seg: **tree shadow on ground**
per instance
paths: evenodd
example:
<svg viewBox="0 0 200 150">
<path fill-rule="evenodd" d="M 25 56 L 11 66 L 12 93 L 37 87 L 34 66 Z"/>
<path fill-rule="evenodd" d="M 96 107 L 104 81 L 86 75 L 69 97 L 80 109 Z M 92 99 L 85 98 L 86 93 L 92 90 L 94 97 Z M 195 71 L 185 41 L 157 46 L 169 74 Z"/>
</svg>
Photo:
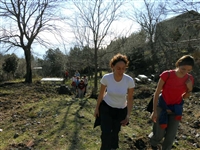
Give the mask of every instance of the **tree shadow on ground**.
<svg viewBox="0 0 200 150">
<path fill-rule="evenodd" d="M 74 131 L 72 137 L 71 135 L 72 142 L 69 149 L 70 150 L 80 149 L 82 146 L 81 141 L 79 135 L 80 130 L 82 130 L 82 128 L 83 124 L 82 119 L 86 119 L 82 113 L 81 115 L 81 110 L 86 107 L 84 106 L 88 103 L 88 99 L 81 99 L 81 101 L 79 103 L 80 106 L 75 113 L 74 123 L 75 123 L 74 127 Z"/>
</svg>

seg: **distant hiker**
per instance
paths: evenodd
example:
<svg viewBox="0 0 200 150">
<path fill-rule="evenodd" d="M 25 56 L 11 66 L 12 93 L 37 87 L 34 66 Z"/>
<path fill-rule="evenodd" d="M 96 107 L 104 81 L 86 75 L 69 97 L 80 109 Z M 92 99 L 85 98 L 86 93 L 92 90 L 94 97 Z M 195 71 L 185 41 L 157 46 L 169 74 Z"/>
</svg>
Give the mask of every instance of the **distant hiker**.
<svg viewBox="0 0 200 150">
<path fill-rule="evenodd" d="M 84 80 L 82 78 L 79 83 L 77 88 L 78 90 L 78 96 L 79 98 L 83 98 L 84 96 L 85 87 Z"/>
<path fill-rule="evenodd" d="M 75 95 L 76 93 L 76 81 L 75 80 L 71 82 L 71 89 L 73 90 L 71 90 Z"/>
<path fill-rule="evenodd" d="M 78 76 L 77 76 L 75 81 L 76 83 L 76 88 L 77 88 L 80 81 L 80 77 Z"/>
<path fill-rule="evenodd" d="M 71 78 L 71 83 L 72 91 L 77 97 L 78 95 L 78 89 L 77 88 L 80 81 L 78 76 L 77 78 L 75 75 Z"/>
<path fill-rule="evenodd" d="M 77 69 L 74 75 L 77 77 L 80 77 L 80 74 Z"/>
<path fill-rule="evenodd" d="M 88 79 L 86 76 L 87 75 L 84 75 L 83 80 L 85 85 L 85 89 L 84 94 L 85 95 L 87 91 Z"/>
<path fill-rule="evenodd" d="M 78 97 L 78 85 L 80 82 L 80 77 L 78 75 L 74 81 L 76 84 L 76 97 Z"/>
<path fill-rule="evenodd" d="M 153 126 L 153 134 L 150 138 L 150 142 L 153 150 L 155 149 L 170 150 L 171 150 L 173 142 L 177 133 L 178 127 L 182 116 L 183 106 L 184 101 L 183 100 L 189 97 L 191 93 L 193 88 L 194 80 L 193 76 L 189 74 L 192 70 L 194 65 L 194 61 L 193 57 L 189 55 L 186 55 L 177 60 L 175 64 L 176 69 L 168 71 L 165 71 L 160 74 L 160 78 L 158 82 L 156 90 L 154 94 L 153 103 L 153 111 L 151 115 L 151 119 L 152 119 L 154 123 Z M 164 137 L 164 140 L 162 144 L 162 149 L 160 145 L 159 144 Z"/>
<path fill-rule="evenodd" d="M 65 79 L 68 80 L 69 74 L 67 70 L 65 72 Z"/>
<path fill-rule="evenodd" d="M 76 83 L 77 77 L 74 75 L 71 79 L 72 83 L 74 80 Z"/>
<path fill-rule="evenodd" d="M 95 110 L 94 115 L 96 118 L 94 126 L 100 125 L 101 129 L 101 146 L 100 150 L 106 150 L 117 149 L 119 146 L 119 135 L 118 135 L 121 128 L 121 126 L 126 126 L 129 122 L 129 118 L 132 110 L 133 104 L 133 93 L 135 85 L 133 78 L 126 74 L 125 73 L 126 69 L 128 66 L 129 62 L 126 55 L 118 54 L 112 58 L 110 62 L 110 66 L 112 70 L 112 73 L 105 74 L 102 78 L 100 82 L 101 82 L 101 85 L 99 94 Z"/>
</svg>

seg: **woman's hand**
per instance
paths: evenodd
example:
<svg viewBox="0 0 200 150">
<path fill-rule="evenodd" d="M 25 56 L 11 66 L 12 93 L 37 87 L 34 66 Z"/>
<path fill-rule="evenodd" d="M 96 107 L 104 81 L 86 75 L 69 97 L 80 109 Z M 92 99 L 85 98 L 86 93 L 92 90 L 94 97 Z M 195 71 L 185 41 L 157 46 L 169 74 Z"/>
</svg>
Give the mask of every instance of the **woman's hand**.
<svg viewBox="0 0 200 150">
<path fill-rule="evenodd" d="M 150 117 L 154 123 L 156 123 L 157 117 L 157 112 L 152 112 L 152 113 Z"/>
<path fill-rule="evenodd" d="M 120 122 L 122 126 L 126 126 L 127 124 L 128 122 L 129 124 L 129 117 L 127 115 L 126 118 Z"/>
<path fill-rule="evenodd" d="M 99 110 L 100 109 L 96 108 L 94 114 L 95 119 L 97 117 L 99 117 Z"/>
<path fill-rule="evenodd" d="M 188 91 L 192 91 L 193 85 L 193 84 L 190 78 L 185 82 L 185 83 L 187 87 Z"/>
<path fill-rule="evenodd" d="M 165 110 L 168 112 L 166 113 L 170 113 L 169 114 L 173 112 L 169 109 Z"/>
</svg>

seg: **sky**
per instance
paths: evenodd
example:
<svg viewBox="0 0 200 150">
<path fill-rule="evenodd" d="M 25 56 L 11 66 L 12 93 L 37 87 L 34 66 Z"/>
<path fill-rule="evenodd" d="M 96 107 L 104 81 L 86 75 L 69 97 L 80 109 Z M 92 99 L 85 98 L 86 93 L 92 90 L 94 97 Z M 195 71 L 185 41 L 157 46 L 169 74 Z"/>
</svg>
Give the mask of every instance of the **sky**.
<svg viewBox="0 0 200 150">
<path fill-rule="evenodd" d="M 140 28 L 139 24 L 133 22 L 129 20 L 121 20 L 123 21 L 118 21 L 114 23 L 112 28 L 113 28 L 120 33 L 123 31 L 124 33 L 131 32 L 135 32 L 139 30 Z M 68 35 L 67 39 L 68 37 L 69 44 L 65 44 L 65 48 L 62 47 L 64 46 L 59 43 L 57 43 L 55 39 L 50 35 L 51 38 L 48 38 L 48 41 L 52 41 L 50 42 L 55 43 L 50 48 L 54 49 L 59 48 L 65 55 L 68 51 L 69 53 L 70 48 L 74 46 L 73 43 L 74 42 L 73 37 L 73 33 L 65 33 Z M 38 56 L 36 57 L 42 58 L 45 53 L 47 49 L 48 48 L 45 48 L 39 44 L 33 44 L 32 48 L 33 50 L 33 55 Z M 21 50 L 10 50 L 9 53 L 13 53 L 14 52 L 19 58 L 24 57 L 24 51 L 20 49 Z M 45 37 L 48 37 L 48 35 L 45 35 Z M 131 27 L 131 31 L 129 30 Z"/>
<path fill-rule="evenodd" d="M 114 22 L 111 28 L 120 33 L 122 33 L 130 35 L 130 34 L 139 30 L 140 30 L 140 25 L 136 23 L 132 23 L 134 22 L 130 20 L 121 20 Z M 51 43 L 54 43 L 54 47 L 50 47 L 54 49 L 59 48 L 65 55 L 68 51 L 69 53 L 70 48 L 74 46 L 74 37 L 73 33 L 67 32 L 69 33 L 65 33 L 69 36 L 66 37 L 69 43 L 67 44 L 65 44 L 65 49 L 62 44 L 58 43 L 58 44 L 54 41 L 56 41 L 52 36 L 48 36 L 53 38 L 51 38 L 47 39 L 53 42 Z M 32 48 L 35 50 L 34 53 L 36 56 L 41 58 L 45 53 L 46 50 L 47 49 L 38 44 L 34 44 Z M 20 57 L 24 55 L 22 50 L 22 54 L 20 51 L 18 54 Z M 109 42 L 107 43 L 110 43 L 110 40 L 114 39 L 112 37 L 110 38 L 109 36 L 108 40 Z M 44 49 L 42 52 L 41 49 Z"/>
<path fill-rule="evenodd" d="M 57 41 L 52 35 L 45 33 L 43 33 L 42 37 L 46 38 L 50 42 L 52 43 L 52 47 L 44 48 L 39 44 L 33 44 L 32 47 L 32 54 L 37 57 L 42 58 L 45 54 L 45 52 L 50 48 L 54 49 L 59 48 L 65 55 L 68 51 L 69 53 L 70 48 L 74 46 L 73 44 L 74 38 L 72 37 L 74 37 L 73 33 L 67 31 L 63 33 L 65 37 L 68 42 L 69 43 L 65 44 L 65 47 L 61 44 L 57 42 L 55 41 Z M 111 27 L 113 29 L 119 33 L 122 33 L 121 36 L 125 35 L 125 36 L 129 35 L 134 32 L 136 32 L 141 29 L 140 28 L 139 24 L 138 24 L 127 18 L 125 20 L 125 18 L 114 22 L 113 23 Z M 18 49 L 16 50 L 10 50 L 9 53 L 13 53 L 17 54 L 18 57 L 24 57 L 24 52 L 22 49 Z M 142 8 L 143 0 L 134 0 L 134 4 L 136 7 L 137 8 Z M 108 43 L 116 37 L 108 37 L 110 38 L 106 39 L 108 42 Z M 126 10 L 130 10 L 129 5 L 127 5 L 122 9 Z M 1 24 L 0 25 L 3 25 L 4 21 L 0 20 Z M 67 11 L 65 12 L 66 14 L 70 14 L 69 9 L 67 13 Z M 64 24 L 62 25 L 66 28 L 70 28 L 68 27 Z M 0 52 L 3 52 L 3 50 L 4 49 L 0 48 Z M 168 18 L 171 17 L 173 16 L 168 16 Z"/>
<path fill-rule="evenodd" d="M 140 28 L 139 24 L 133 22 L 133 21 L 126 19 L 122 19 L 114 22 L 113 23 L 111 27 L 113 29 L 119 33 L 124 33 L 120 35 L 123 36 L 123 34 L 130 34 L 139 30 Z M 73 44 L 74 42 L 74 37 L 73 33 L 67 31 L 63 34 L 68 35 L 64 37 L 67 39 L 68 43 L 69 44 L 65 44 L 65 49 L 63 45 L 55 41 L 58 41 L 51 35 L 47 33 L 41 33 L 43 34 L 42 36 L 52 43 L 52 47 L 48 47 L 54 49 L 59 48 L 65 55 L 68 51 L 69 53 L 70 48 L 74 46 Z M 44 47 L 39 44 L 33 44 L 32 47 L 32 54 L 37 57 L 42 58 L 45 54 L 45 52 L 49 49 Z M 13 49 L 8 51 L 9 54 L 14 53 L 19 57 L 24 57 L 24 51 L 21 49 Z M 141 0 L 135 0 L 135 5 L 140 6 L 141 2 Z M 0 52 L 4 54 L 5 54 L 5 50 L 1 48 L 1 44 L 0 47 Z M 1 19 L 0 22 L 1 27 L 6 22 Z M 113 36 L 109 39 L 106 41 L 112 40 Z M 69 14 L 69 12 L 66 12 L 66 14 Z M 127 8 L 128 7 L 124 8 L 127 9 Z M 62 25 L 65 26 L 67 25 Z M 65 28 L 67 28 L 66 26 Z"/>
</svg>

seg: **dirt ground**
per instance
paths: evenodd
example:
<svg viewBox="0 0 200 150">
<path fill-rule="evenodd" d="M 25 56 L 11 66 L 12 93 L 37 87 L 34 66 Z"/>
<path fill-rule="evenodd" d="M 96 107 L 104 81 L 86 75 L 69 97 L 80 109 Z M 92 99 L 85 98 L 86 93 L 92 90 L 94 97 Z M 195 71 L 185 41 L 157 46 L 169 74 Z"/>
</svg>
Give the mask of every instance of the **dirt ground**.
<svg viewBox="0 0 200 150">
<path fill-rule="evenodd" d="M 35 83 L 30 85 L 22 83 L 2 83 L 0 86 L 0 121 L 11 115 L 10 111 L 17 108 L 21 107 L 21 104 L 30 102 L 30 100 L 36 102 L 38 101 L 38 97 L 42 97 L 43 94 L 50 97 L 59 93 L 53 89 L 45 87 L 38 83 Z M 185 100 L 183 118 L 181 122 L 173 149 L 179 149 L 175 147 L 178 146 L 181 150 L 185 148 L 181 146 L 184 142 L 187 146 L 184 150 L 196 149 L 200 148 L 200 92 L 194 92 L 191 97 L 187 100 Z M 145 110 L 146 105 L 144 105 L 144 101 L 148 103 L 155 87 L 155 85 L 150 86 L 148 85 L 138 85 L 135 90 L 134 103 L 133 115 L 137 115 L 137 113 L 141 113 L 141 120 L 140 124 L 141 128 L 145 129 L 145 126 L 151 125 L 151 121 L 148 121 L 147 117 L 147 113 Z M 127 144 L 128 146 L 127 150 L 146 150 L 151 149 L 149 145 L 149 139 L 146 135 L 139 137 L 135 138 L 125 137 L 123 142 Z M 26 150 L 30 149 L 31 141 L 28 148 L 27 144 L 12 144 L 8 146 L 8 149 L 13 149 Z M 2 92 L 5 90 L 10 89 L 11 93 Z M 11 100 L 16 97 L 15 101 Z M 13 115 L 13 119 L 17 119 Z"/>
</svg>

